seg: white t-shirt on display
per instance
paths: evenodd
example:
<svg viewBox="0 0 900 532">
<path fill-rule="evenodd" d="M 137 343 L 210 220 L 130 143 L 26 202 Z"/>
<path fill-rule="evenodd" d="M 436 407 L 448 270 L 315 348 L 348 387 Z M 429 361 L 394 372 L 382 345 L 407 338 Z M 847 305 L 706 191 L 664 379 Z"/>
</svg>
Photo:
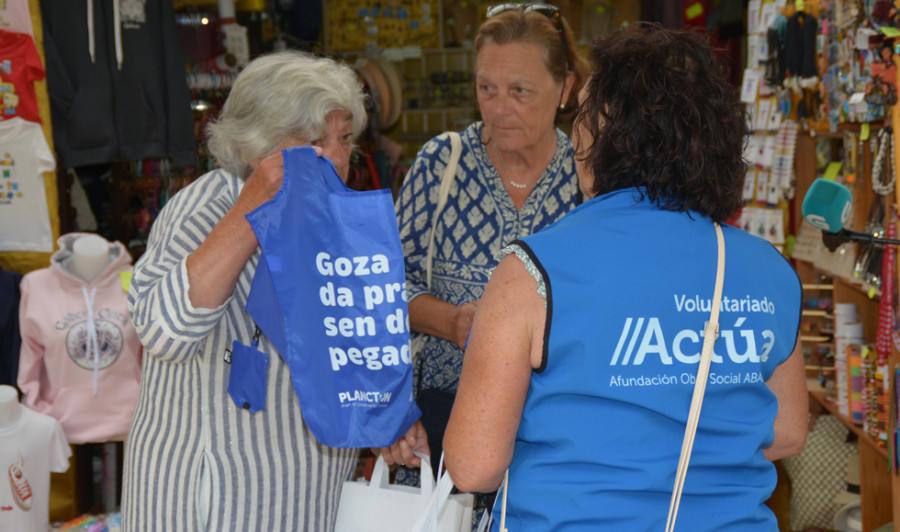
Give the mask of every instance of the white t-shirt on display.
<svg viewBox="0 0 900 532">
<path fill-rule="evenodd" d="M 0 2 L 0 29 L 13 32 L 24 33 L 33 36 L 33 30 L 32 21 L 27 0 L 6 0 Z"/>
<path fill-rule="evenodd" d="M 48 252 L 53 251 L 53 240 L 45 190 L 43 172 L 55 170 L 55 160 L 44 136 L 40 125 L 20 118 L 14 118 L 0 122 L 0 251 L 25 251 Z"/>
<path fill-rule="evenodd" d="M 51 416 L 40 414 L 22 406 L 21 416 L 15 423 L 7 427 L 0 427 L 0 476 L 5 477 L 0 480 L 0 531 L 45 532 L 49 529 L 49 508 L 50 472 L 66 472 L 71 451 L 67 443 L 60 423 Z"/>
</svg>

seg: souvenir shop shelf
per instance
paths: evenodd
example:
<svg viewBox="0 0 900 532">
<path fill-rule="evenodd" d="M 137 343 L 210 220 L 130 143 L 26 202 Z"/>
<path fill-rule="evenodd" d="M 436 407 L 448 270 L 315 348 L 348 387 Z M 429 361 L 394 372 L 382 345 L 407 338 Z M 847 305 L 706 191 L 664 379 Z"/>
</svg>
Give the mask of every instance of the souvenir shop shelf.
<svg viewBox="0 0 900 532">
<path fill-rule="evenodd" d="M 850 133 L 849 140 L 843 131 L 828 135 L 816 135 L 802 131 L 798 134 L 795 161 L 796 188 L 790 224 L 798 238 L 797 247 L 801 252 L 804 245 L 818 250 L 792 259 L 803 285 L 804 311 L 802 319 L 811 325 L 818 322 L 818 332 L 829 331 L 821 322 L 831 322 L 833 326 L 840 319 L 838 310 L 853 306 L 860 324 L 861 345 L 874 345 L 876 339 L 881 293 L 875 286 L 854 275 L 854 269 L 859 257 L 859 245 L 845 244 L 834 253 L 827 253 L 819 230 L 810 232 L 803 221 L 800 204 L 813 181 L 824 174 L 829 162 L 841 161 L 851 150 L 857 157 L 852 187 L 853 208 L 847 228 L 865 232 L 878 196 L 869 184 L 874 157 L 869 141 L 852 136 L 860 131 L 858 127 L 845 129 Z M 824 337 L 828 334 L 813 334 L 811 330 L 801 332 L 802 347 L 814 357 L 806 360 L 811 401 L 817 401 L 859 437 L 859 459 L 861 483 L 863 530 L 872 530 L 889 522 L 900 522 L 900 481 L 890 470 L 889 450 L 847 414 L 836 399 L 836 387 L 829 371 L 834 372 L 834 359 L 812 349 L 834 349 L 838 342 L 832 329 L 830 342 L 818 342 L 814 336 Z M 895 348 L 889 359 L 892 366 L 900 360 L 900 355 Z M 819 303 L 826 297 L 831 297 L 831 305 Z M 841 147 L 846 142 L 853 143 L 848 150 Z M 815 305 L 808 304 L 811 297 L 817 299 Z"/>
<path fill-rule="evenodd" d="M 837 418 L 853 432 L 857 436 L 860 443 L 869 448 L 878 456 L 886 461 L 888 460 L 888 453 L 886 448 L 877 445 L 867 434 L 862 428 L 853 423 L 850 419 L 837 409 L 834 402 L 826 397 L 826 392 L 817 388 L 816 383 L 809 383 L 810 390 L 809 394 L 811 399 L 823 406 L 829 413 Z"/>
<path fill-rule="evenodd" d="M 476 119 L 477 111 L 475 101 L 473 75 L 474 67 L 474 50 L 457 48 L 452 49 L 424 50 L 420 57 L 405 60 L 402 65 L 404 74 L 403 110 L 395 129 L 397 140 L 405 144 L 405 155 L 412 160 L 422 143 L 444 131 L 461 131 Z"/>
<path fill-rule="evenodd" d="M 829 342 L 833 339 L 834 331 L 833 300 L 832 296 L 834 288 L 832 283 L 825 284 L 806 283 L 802 284 L 803 292 L 803 305 L 801 313 L 801 340 L 805 342 Z"/>
<path fill-rule="evenodd" d="M 807 378 L 816 378 L 824 389 L 834 377 L 834 326 L 833 303 L 833 283 L 803 283 L 803 307 L 801 313 L 801 328 L 800 335 Z"/>
</svg>

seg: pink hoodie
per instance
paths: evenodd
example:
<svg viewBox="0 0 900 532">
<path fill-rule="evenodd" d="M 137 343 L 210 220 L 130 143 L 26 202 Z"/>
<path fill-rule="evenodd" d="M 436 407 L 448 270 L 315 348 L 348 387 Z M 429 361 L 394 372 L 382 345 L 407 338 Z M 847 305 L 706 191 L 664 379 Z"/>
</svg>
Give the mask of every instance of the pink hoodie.
<svg viewBox="0 0 900 532">
<path fill-rule="evenodd" d="M 122 243 L 114 242 L 109 244 L 109 261 L 105 269 L 89 284 L 71 272 L 72 248 L 75 241 L 88 233 L 69 233 L 58 238 L 60 249 L 51 256 L 51 267 L 27 273 L 22 280 L 19 312 L 22 341 L 17 384 L 24 394 L 23 403 L 31 409 L 54 417 L 61 423 L 69 443 L 76 444 L 124 439 L 130 427 L 137 400 L 141 372 L 142 348 L 133 327 L 127 308 L 127 289 L 120 280 L 120 272 L 131 272 L 132 258 Z"/>
</svg>

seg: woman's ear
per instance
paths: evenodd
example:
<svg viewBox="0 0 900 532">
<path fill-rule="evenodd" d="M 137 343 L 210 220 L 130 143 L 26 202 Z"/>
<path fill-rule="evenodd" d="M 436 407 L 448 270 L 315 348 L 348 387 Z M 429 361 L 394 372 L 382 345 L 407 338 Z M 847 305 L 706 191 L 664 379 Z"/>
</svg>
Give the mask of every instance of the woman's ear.
<svg viewBox="0 0 900 532">
<path fill-rule="evenodd" d="M 564 106 L 569 108 L 570 97 L 571 99 L 571 93 L 575 83 L 576 77 L 574 72 L 568 72 L 565 79 L 561 101 Z"/>
</svg>

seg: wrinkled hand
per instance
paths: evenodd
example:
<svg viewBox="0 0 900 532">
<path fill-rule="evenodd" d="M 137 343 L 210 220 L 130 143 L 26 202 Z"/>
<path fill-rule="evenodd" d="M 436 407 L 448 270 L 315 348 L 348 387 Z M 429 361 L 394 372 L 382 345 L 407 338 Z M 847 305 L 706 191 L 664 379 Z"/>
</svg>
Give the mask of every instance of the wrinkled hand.
<svg viewBox="0 0 900 532">
<path fill-rule="evenodd" d="M 389 447 L 385 447 L 381 448 L 382 455 L 385 461 L 388 465 L 397 464 L 405 465 L 411 467 L 421 467 L 421 459 L 413 453 L 416 451 L 430 456 L 430 450 L 428 444 L 427 435 L 421 420 L 417 420 L 407 432 L 396 443 Z"/>
<path fill-rule="evenodd" d="M 284 174 L 284 165 L 282 151 L 279 149 L 274 153 L 258 161 L 254 160 L 249 163 L 254 170 L 247 179 L 239 196 L 237 203 L 242 212 L 249 213 L 264 203 L 272 199 L 282 186 Z M 317 156 L 322 156 L 322 147 L 313 146 Z"/>
<path fill-rule="evenodd" d="M 468 336 L 472 326 L 473 320 L 478 303 L 478 301 L 475 301 L 458 306 L 456 314 L 454 318 L 454 324 L 455 338 L 454 343 L 462 349 L 465 349 L 465 345 L 468 339 Z"/>
</svg>

